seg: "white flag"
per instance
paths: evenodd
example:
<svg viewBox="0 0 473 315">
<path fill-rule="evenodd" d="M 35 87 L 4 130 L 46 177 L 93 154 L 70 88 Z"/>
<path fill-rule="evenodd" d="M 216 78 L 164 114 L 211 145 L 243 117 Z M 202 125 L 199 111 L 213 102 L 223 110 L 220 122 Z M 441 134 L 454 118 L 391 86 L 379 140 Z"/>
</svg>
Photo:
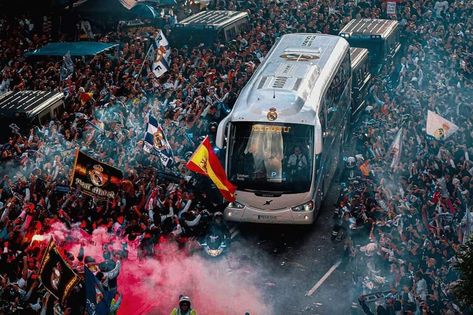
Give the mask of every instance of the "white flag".
<svg viewBox="0 0 473 315">
<path fill-rule="evenodd" d="M 153 59 L 152 62 L 152 70 L 156 77 L 159 77 L 169 70 L 169 66 L 168 59 L 170 52 L 169 43 L 165 37 L 162 31 L 160 30 L 150 48 L 151 50 L 152 48 L 151 55 Z"/>
<path fill-rule="evenodd" d="M 172 159 L 173 154 L 172 149 L 160 124 L 154 117 L 150 115 L 148 119 L 147 131 L 145 135 L 145 144 L 144 148 L 145 152 L 153 154 L 158 156 L 165 167 Z"/>
<path fill-rule="evenodd" d="M 429 110 L 428 113 L 426 130 L 427 134 L 432 136 L 438 140 L 443 140 L 447 138 L 452 134 L 456 132 L 459 128 L 458 126 L 448 120 L 433 112 Z"/>
<path fill-rule="evenodd" d="M 138 1 L 136 0 L 119 0 L 122 5 L 129 10 L 130 10 L 136 5 Z"/>
<path fill-rule="evenodd" d="M 400 128 L 400 129 L 397 133 L 395 138 L 389 149 L 388 154 L 389 154 L 393 157 L 390 167 L 392 168 L 396 168 L 399 164 L 401 158 L 402 148 L 402 142 L 403 128 Z"/>
</svg>

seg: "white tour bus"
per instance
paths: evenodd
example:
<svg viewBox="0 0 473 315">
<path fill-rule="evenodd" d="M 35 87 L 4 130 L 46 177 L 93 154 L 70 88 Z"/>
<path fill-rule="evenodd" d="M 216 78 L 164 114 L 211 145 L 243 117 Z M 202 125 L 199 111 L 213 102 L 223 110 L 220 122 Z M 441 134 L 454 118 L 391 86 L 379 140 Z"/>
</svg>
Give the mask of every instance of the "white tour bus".
<svg viewBox="0 0 473 315">
<path fill-rule="evenodd" d="M 216 146 L 226 149 L 225 168 L 229 180 L 237 186 L 236 200 L 225 209 L 225 218 L 231 221 L 294 224 L 311 224 L 315 219 L 338 164 L 345 131 L 350 121 L 351 109 L 351 71 L 349 43 L 341 37 L 321 34 L 300 34 L 283 35 L 272 48 L 263 62 L 241 92 L 230 114 L 221 121 L 217 133 Z"/>
</svg>

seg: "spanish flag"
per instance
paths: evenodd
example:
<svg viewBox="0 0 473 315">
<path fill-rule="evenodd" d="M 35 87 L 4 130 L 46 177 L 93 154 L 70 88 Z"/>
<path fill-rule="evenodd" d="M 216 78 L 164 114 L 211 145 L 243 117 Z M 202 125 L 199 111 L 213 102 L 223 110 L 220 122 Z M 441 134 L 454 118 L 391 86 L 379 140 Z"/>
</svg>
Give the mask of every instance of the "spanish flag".
<svg viewBox="0 0 473 315">
<path fill-rule="evenodd" d="M 235 201 L 235 197 L 234 193 L 236 188 L 227 178 L 224 170 L 210 143 L 208 136 L 207 136 L 193 154 L 185 166 L 191 171 L 205 175 L 207 175 L 218 188 L 225 199 L 231 202 Z"/>
<path fill-rule="evenodd" d="M 80 101 L 82 106 L 86 103 L 93 98 L 93 93 L 91 92 L 84 92 L 80 93 Z"/>
</svg>

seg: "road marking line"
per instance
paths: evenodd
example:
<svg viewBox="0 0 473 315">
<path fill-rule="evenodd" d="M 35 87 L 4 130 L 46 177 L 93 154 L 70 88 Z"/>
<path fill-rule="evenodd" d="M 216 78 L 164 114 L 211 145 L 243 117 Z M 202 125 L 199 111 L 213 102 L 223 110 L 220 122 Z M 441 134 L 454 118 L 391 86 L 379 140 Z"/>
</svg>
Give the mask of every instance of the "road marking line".
<svg viewBox="0 0 473 315">
<path fill-rule="evenodd" d="M 333 265 L 319 281 L 304 295 L 307 296 L 312 296 L 315 292 L 327 279 L 335 270 L 341 263 L 341 259 L 340 259 Z"/>
<path fill-rule="evenodd" d="M 238 228 L 236 226 L 232 226 L 230 229 L 230 232 L 232 233 Z"/>
<path fill-rule="evenodd" d="M 238 230 L 234 231 L 231 235 L 231 239 L 232 239 L 237 236 L 240 232 L 241 231 Z"/>
</svg>

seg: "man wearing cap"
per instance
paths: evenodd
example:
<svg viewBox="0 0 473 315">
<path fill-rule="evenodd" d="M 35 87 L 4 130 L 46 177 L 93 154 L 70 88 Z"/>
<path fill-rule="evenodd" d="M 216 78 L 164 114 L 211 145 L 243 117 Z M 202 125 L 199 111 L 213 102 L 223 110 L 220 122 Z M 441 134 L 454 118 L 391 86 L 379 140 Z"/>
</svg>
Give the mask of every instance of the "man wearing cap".
<svg viewBox="0 0 473 315">
<path fill-rule="evenodd" d="M 171 315 L 197 315 L 196 311 L 191 308 L 191 301 L 189 297 L 188 296 L 180 295 L 179 302 L 179 307 L 173 309 L 171 313 Z"/>
</svg>

